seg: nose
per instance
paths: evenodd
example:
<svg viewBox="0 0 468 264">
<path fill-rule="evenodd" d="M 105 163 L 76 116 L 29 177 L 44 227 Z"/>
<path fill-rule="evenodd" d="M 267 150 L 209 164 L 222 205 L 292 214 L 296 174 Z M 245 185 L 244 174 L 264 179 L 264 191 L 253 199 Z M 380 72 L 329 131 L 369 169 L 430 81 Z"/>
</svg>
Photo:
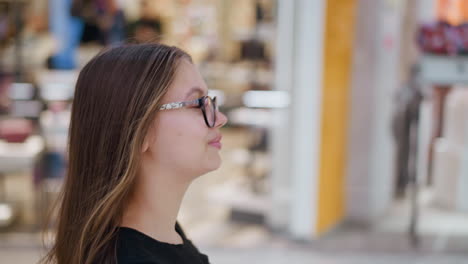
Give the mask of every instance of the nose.
<svg viewBox="0 0 468 264">
<path fill-rule="evenodd" d="M 218 111 L 217 112 L 216 123 L 218 123 L 214 126 L 217 128 L 220 128 L 225 125 L 228 121 L 228 119 L 222 112 Z"/>
</svg>

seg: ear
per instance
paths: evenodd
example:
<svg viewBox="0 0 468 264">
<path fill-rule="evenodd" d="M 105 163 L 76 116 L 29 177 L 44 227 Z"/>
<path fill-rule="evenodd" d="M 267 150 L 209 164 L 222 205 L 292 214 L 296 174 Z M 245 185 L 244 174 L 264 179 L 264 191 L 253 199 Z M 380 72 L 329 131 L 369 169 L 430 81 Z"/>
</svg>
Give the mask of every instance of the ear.
<svg viewBox="0 0 468 264">
<path fill-rule="evenodd" d="M 145 153 L 144 152 L 148 151 L 150 144 L 151 126 L 149 130 L 146 134 L 144 138 L 141 150 L 141 153 Z"/>
<path fill-rule="evenodd" d="M 141 152 L 143 153 L 148 151 L 151 144 L 153 143 L 154 139 L 154 130 L 155 128 L 153 123 L 149 128 L 144 138 L 143 144 L 142 145 Z"/>
<path fill-rule="evenodd" d="M 148 137 L 145 137 L 145 139 L 143 143 L 141 151 L 142 153 L 146 152 L 149 148 L 149 146 Z"/>
</svg>

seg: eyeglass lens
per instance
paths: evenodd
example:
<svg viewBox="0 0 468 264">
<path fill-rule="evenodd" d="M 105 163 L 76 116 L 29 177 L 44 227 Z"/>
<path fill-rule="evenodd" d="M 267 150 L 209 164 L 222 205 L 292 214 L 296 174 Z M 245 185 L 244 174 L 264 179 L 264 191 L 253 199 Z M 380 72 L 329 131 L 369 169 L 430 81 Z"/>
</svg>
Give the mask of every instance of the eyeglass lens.
<svg viewBox="0 0 468 264">
<path fill-rule="evenodd" d="M 216 122 L 216 101 L 214 98 L 212 101 L 211 97 L 206 97 L 204 101 L 204 106 L 206 118 L 209 125 L 209 127 L 214 127 Z"/>
</svg>

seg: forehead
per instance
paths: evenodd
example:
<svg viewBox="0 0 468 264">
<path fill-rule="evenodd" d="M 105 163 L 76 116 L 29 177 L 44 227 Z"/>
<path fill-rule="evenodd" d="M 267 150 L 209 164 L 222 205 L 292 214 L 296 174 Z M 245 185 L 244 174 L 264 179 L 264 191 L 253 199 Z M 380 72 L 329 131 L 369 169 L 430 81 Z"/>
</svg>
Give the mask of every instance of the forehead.
<svg viewBox="0 0 468 264">
<path fill-rule="evenodd" d="M 191 93 L 190 98 L 196 98 L 204 94 L 207 94 L 208 90 L 204 81 L 196 66 L 184 58 L 179 64 L 173 81 L 165 97 L 165 101 L 179 101 L 187 99 L 187 95 L 196 87 L 200 88 L 203 92 L 201 95 L 200 92 L 195 92 Z"/>
</svg>

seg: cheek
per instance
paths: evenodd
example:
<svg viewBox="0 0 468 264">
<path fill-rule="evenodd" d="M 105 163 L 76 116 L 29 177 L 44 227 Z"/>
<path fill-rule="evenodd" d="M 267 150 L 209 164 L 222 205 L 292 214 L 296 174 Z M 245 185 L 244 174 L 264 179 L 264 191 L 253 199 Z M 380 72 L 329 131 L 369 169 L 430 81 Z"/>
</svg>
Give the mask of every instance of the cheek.
<svg viewBox="0 0 468 264">
<path fill-rule="evenodd" d="M 173 115 L 166 115 L 168 116 L 161 117 L 155 130 L 155 138 L 153 148 L 158 158 L 165 163 L 169 162 L 171 163 L 179 161 L 189 163 L 192 161 L 197 163 L 197 158 L 200 159 L 207 148 L 207 130 L 199 125 L 196 120 L 180 117 Z"/>
</svg>

